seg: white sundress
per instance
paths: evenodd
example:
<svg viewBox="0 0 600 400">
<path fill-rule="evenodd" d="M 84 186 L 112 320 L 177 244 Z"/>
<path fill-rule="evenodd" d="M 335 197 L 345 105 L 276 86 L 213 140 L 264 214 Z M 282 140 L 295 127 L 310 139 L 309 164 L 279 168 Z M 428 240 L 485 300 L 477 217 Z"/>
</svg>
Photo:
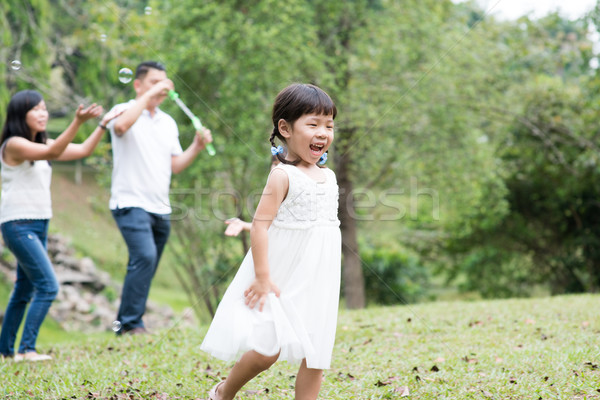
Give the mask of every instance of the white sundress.
<svg viewBox="0 0 600 400">
<path fill-rule="evenodd" d="M 336 329 L 340 287 L 341 255 L 341 237 L 337 215 L 338 205 L 338 188 L 335 175 L 330 169 L 322 169 L 327 179 L 320 184 L 293 165 L 280 164 L 277 168 L 288 173 L 289 189 L 268 232 L 268 257 L 271 279 L 280 290 L 280 297 L 270 293 L 261 313 L 257 306 L 251 310 L 244 302 L 244 292 L 255 279 L 254 265 L 251 251 L 248 252 L 218 307 L 214 318 L 201 346 L 202 350 L 224 361 L 237 360 L 245 351 L 253 350 L 268 356 L 280 353 L 278 360 L 284 360 L 296 364 L 306 358 L 307 368 L 326 369 L 330 367 Z"/>
</svg>

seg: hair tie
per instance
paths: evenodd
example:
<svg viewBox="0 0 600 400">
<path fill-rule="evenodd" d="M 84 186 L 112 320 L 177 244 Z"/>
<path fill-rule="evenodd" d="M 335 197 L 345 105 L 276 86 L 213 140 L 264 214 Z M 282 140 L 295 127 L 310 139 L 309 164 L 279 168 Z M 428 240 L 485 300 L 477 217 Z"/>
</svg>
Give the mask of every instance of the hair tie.
<svg viewBox="0 0 600 400">
<path fill-rule="evenodd" d="M 276 147 L 271 147 L 271 152 L 273 156 L 280 154 L 283 154 L 284 150 L 282 146 L 280 145 Z"/>
<path fill-rule="evenodd" d="M 320 164 L 318 165 L 322 165 L 326 163 L 327 159 L 327 153 L 324 153 L 320 158 L 318 163 Z"/>
</svg>

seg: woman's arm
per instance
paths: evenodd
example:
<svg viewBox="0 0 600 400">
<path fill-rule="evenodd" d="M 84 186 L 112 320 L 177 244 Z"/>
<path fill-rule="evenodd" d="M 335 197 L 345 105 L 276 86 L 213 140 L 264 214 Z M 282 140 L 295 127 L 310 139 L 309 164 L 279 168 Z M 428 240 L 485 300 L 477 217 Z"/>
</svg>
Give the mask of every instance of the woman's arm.
<svg viewBox="0 0 600 400">
<path fill-rule="evenodd" d="M 97 117 L 102 113 L 102 107 L 95 104 L 84 109 L 82 105 L 78 107 L 75 117 L 67 129 L 54 140 L 48 140 L 46 144 L 33 142 L 27 139 L 20 137 L 12 137 L 6 143 L 4 156 L 6 161 L 11 165 L 17 165 L 27 160 L 31 161 L 40 160 L 53 160 L 58 158 L 63 152 L 74 137 L 82 124 L 89 119 Z"/>
<path fill-rule="evenodd" d="M 289 183 L 287 175 L 283 170 L 275 169 L 272 172 L 268 180 L 258 205 L 250 232 L 251 242 L 251 249 L 254 262 L 255 273 L 256 279 L 244 293 L 247 305 L 252 309 L 258 303 L 261 312 L 267 296 L 272 291 L 279 297 L 280 292 L 276 285 L 270 280 L 270 270 L 268 262 L 268 230 L 278 211 L 279 207 L 285 198 L 289 187 Z"/>
<path fill-rule="evenodd" d="M 105 114 L 100 123 L 92 133 L 83 143 L 79 144 L 69 143 L 64 151 L 56 160 L 63 161 L 69 161 L 84 158 L 90 156 L 93 151 L 98 144 L 106 130 L 106 125 L 113 119 L 122 114 L 124 110 L 118 110 L 114 108 L 106 114 Z"/>
</svg>

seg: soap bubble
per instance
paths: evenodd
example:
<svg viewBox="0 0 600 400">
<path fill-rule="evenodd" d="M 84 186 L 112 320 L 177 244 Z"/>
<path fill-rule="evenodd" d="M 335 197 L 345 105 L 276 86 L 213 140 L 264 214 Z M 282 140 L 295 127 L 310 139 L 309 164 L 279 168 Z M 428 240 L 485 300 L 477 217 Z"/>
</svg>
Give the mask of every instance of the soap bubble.
<svg viewBox="0 0 600 400">
<path fill-rule="evenodd" d="M 121 322 L 117 320 L 114 320 L 112 324 L 112 330 L 115 332 L 117 332 L 121 330 Z"/>
<path fill-rule="evenodd" d="M 145 16 L 146 15 L 151 15 L 152 13 L 152 7 L 148 6 L 147 5 L 144 9 Z"/>
<path fill-rule="evenodd" d="M 105 34 L 101 34 L 100 37 L 101 42 L 106 42 L 107 38 L 107 35 Z"/>
<path fill-rule="evenodd" d="M 12 70 L 16 71 L 21 69 L 22 65 L 22 63 L 18 60 L 13 60 L 10 65 Z"/>
<path fill-rule="evenodd" d="M 118 74 L 118 78 L 120 82 L 125 84 L 129 83 L 132 79 L 133 77 L 133 73 L 131 69 L 125 67 L 120 69 Z"/>
</svg>

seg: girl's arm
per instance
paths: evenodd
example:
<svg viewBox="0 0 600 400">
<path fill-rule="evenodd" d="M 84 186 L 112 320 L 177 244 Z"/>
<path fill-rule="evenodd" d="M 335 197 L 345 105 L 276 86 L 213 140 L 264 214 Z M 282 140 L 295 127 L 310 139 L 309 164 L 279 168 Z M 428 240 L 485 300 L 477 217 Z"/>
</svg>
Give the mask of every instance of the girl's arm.
<svg viewBox="0 0 600 400">
<path fill-rule="evenodd" d="M 280 292 L 276 285 L 270 280 L 270 270 L 268 262 L 268 229 L 276 215 L 280 205 L 285 198 L 289 187 L 289 183 L 287 175 L 282 169 L 274 169 L 271 174 L 264 189 L 255 214 L 250 232 L 251 242 L 251 249 L 254 262 L 255 274 L 255 280 L 244 293 L 246 303 L 251 309 L 258 303 L 261 312 L 268 294 L 273 291 L 278 297 Z"/>
<path fill-rule="evenodd" d="M 79 159 L 89 156 L 100 141 L 106 129 L 106 125 L 113 119 L 120 115 L 125 110 L 118 110 L 114 108 L 106 114 L 105 114 L 100 123 L 88 138 L 83 143 L 79 144 L 69 143 L 64 151 L 57 159 L 60 161 L 67 161 Z"/>
<path fill-rule="evenodd" d="M 53 160 L 58 158 L 63 152 L 74 137 L 82 124 L 89 119 L 98 117 L 102 112 L 102 107 L 95 104 L 84 109 L 82 105 L 78 107 L 75 117 L 67 129 L 54 140 L 48 140 L 46 144 L 33 142 L 27 139 L 20 137 L 12 137 L 6 143 L 5 151 L 4 155 L 9 164 L 17 165 L 27 160 L 31 161 L 40 160 Z"/>
</svg>

